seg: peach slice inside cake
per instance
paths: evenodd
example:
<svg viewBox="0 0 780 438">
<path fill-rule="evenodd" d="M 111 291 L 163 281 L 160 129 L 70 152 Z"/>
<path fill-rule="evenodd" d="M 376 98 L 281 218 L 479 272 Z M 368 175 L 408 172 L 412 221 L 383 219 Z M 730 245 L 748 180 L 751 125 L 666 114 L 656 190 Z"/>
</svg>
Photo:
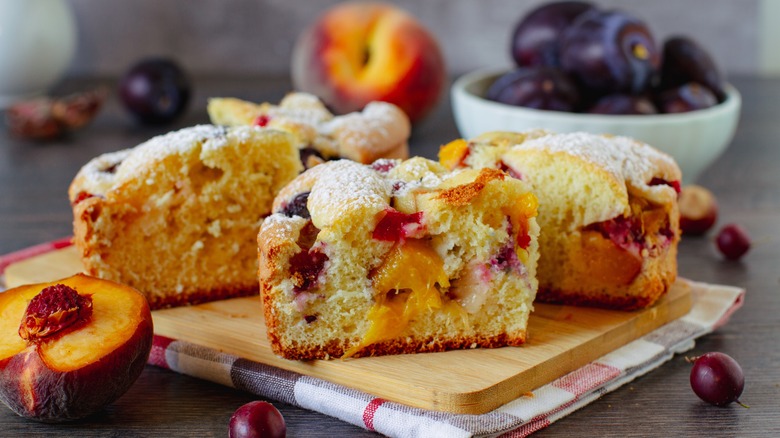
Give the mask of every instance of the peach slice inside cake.
<svg viewBox="0 0 780 438">
<path fill-rule="evenodd" d="M 582 231 L 581 247 L 572 249 L 575 254 L 597 254 L 598 256 L 593 258 L 587 257 L 570 257 L 573 273 L 583 282 L 579 286 L 583 288 L 596 288 L 606 286 L 622 286 L 630 284 L 641 271 L 642 259 L 638 253 L 622 248 L 610 240 L 603 238 L 598 231 Z"/>
<path fill-rule="evenodd" d="M 573 250 L 585 254 L 598 254 L 597 260 L 574 258 L 573 271 L 587 282 L 593 284 L 582 284 L 583 288 L 595 288 L 599 285 L 622 286 L 631 284 L 641 271 L 643 263 L 643 256 L 654 256 L 671 244 L 674 236 L 667 214 L 661 207 L 657 207 L 642 199 L 631 197 L 629 201 L 633 217 L 622 216 L 606 221 L 590 225 L 581 231 L 581 247 Z"/>
<path fill-rule="evenodd" d="M 462 165 L 468 156 L 470 151 L 468 142 L 463 139 L 456 139 L 447 144 L 442 146 L 438 154 L 439 160 L 442 165 L 451 170 Z"/>
<path fill-rule="evenodd" d="M 529 220 L 537 216 L 538 210 L 538 199 L 533 193 L 525 193 L 517 198 L 514 202 L 511 211 L 507 212 L 509 217 L 511 226 L 513 230 L 517 230 L 516 236 L 515 249 L 519 258 L 524 264 L 528 262 L 528 248 L 531 242 Z"/>
<path fill-rule="evenodd" d="M 373 272 L 372 278 L 375 290 L 379 292 L 377 301 L 369 311 L 366 318 L 370 323 L 370 327 L 358 344 L 352 347 L 344 354 L 345 359 L 367 346 L 385 340 L 393 339 L 402 333 L 411 320 L 432 310 L 446 308 L 456 312 L 460 312 L 460 305 L 453 301 L 444 301 L 437 287 L 448 288 L 450 284 L 441 258 L 425 240 L 409 239 L 392 249 L 383 264 Z"/>
</svg>

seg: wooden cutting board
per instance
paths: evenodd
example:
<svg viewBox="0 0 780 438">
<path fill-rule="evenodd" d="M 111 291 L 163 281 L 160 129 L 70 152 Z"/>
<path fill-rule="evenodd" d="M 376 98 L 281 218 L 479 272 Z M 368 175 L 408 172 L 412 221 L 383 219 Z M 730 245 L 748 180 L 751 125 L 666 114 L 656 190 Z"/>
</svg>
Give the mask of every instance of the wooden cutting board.
<svg viewBox="0 0 780 438">
<path fill-rule="evenodd" d="M 266 335 L 259 297 L 231 299 L 195 306 L 153 311 L 155 334 L 197 344 L 261 363 L 315 377 L 360 390 L 381 398 L 420 408 L 458 413 L 477 414 L 489 411 L 588 363 L 668 322 L 683 316 L 690 310 L 692 303 L 689 285 L 679 281 L 672 288 L 669 294 L 651 308 L 634 312 L 626 312 L 543 304 L 536 304 L 529 323 L 529 340 L 525 346 L 340 360 L 292 361 L 279 358 L 272 353 Z M 74 248 L 70 247 L 45 254 L 9 266 L 5 272 L 8 287 L 22 284 L 53 281 L 80 272 L 81 268 Z"/>
</svg>

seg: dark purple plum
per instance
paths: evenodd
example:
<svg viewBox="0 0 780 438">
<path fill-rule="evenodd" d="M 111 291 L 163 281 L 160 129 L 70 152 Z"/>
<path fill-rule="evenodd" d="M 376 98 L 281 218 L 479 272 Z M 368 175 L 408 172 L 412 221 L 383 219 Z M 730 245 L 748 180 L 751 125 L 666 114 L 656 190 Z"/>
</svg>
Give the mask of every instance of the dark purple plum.
<svg viewBox="0 0 780 438">
<path fill-rule="evenodd" d="M 618 115 L 642 115 L 657 114 L 658 110 L 651 100 L 646 97 L 626 94 L 612 94 L 603 97 L 596 102 L 587 112 L 595 114 Z"/>
<path fill-rule="evenodd" d="M 579 1 L 561 1 L 542 5 L 525 15 L 516 25 L 510 41 L 511 54 L 517 65 L 522 67 L 533 66 L 559 66 L 558 45 L 561 33 L 580 15 L 594 7 L 590 3 Z"/>
<path fill-rule="evenodd" d="M 733 358 L 726 354 L 718 352 L 710 352 L 696 358 L 690 374 L 690 383 L 693 390 L 701 399 L 716 406 L 725 406 L 733 402 L 742 403 L 738 400 L 744 389 L 744 375 L 741 367 Z"/>
<path fill-rule="evenodd" d="M 546 110 L 564 111 L 568 112 L 576 110 L 579 100 L 579 93 L 573 81 L 559 70 L 549 67 L 530 67 L 528 68 L 520 68 L 509 72 L 498 78 L 489 88 L 486 95 L 488 99 L 506 104 Z"/>
<path fill-rule="evenodd" d="M 697 83 L 688 83 L 678 87 L 661 92 L 658 98 L 658 106 L 662 113 L 680 113 L 694 111 L 708 108 L 714 106 L 718 103 L 715 95 L 707 88 Z"/>
<path fill-rule="evenodd" d="M 191 91 L 190 81 L 181 68 L 172 60 L 164 58 L 150 58 L 141 61 L 131 67 L 120 80 L 119 89 L 120 98 L 124 105 L 142 124 L 165 124 L 173 121 L 183 113 L 189 102 Z"/>
<path fill-rule="evenodd" d="M 239 407 L 231 417 L 229 423 L 229 438 L 284 438 L 286 435 L 286 423 L 281 413 L 270 403 L 263 401 L 253 401 Z"/>
<path fill-rule="evenodd" d="M 678 87 L 689 82 L 697 82 L 710 89 L 721 103 L 725 99 L 724 82 L 722 74 L 708 52 L 699 44 L 691 38 L 680 36 L 668 38 L 664 44 L 661 71 L 661 88 L 666 89 Z"/>
<path fill-rule="evenodd" d="M 617 10 L 606 11 L 593 9 L 582 14 L 563 32 L 560 47 L 560 55 L 561 67 L 584 86 L 593 91 L 605 94 L 612 93 L 626 93 L 637 94 L 646 90 L 660 67 L 660 54 L 653 37 L 647 25 L 633 15 Z"/>
</svg>

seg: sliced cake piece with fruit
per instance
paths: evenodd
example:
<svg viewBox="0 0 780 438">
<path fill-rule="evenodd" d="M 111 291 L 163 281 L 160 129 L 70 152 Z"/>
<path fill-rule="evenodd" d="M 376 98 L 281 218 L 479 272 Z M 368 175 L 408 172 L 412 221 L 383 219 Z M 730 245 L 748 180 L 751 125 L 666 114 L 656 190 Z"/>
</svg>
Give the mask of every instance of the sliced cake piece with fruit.
<svg viewBox="0 0 780 438">
<path fill-rule="evenodd" d="M 649 306 L 667 292 L 677 275 L 676 255 L 680 232 L 678 202 L 681 174 L 677 165 L 671 157 L 643 143 L 624 137 L 615 137 L 581 133 L 558 134 L 534 131 L 522 133 L 500 132 L 487 133 L 469 141 L 455 140 L 440 150 L 440 161 L 450 168 L 497 168 L 528 183 L 539 198 L 540 256 L 538 273 L 540 301 L 580 305 L 588 305 L 629 310 Z"/>
<path fill-rule="evenodd" d="M 199 125 L 155 137 L 133 148 L 101 155 L 89 161 L 77 174 L 69 189 L 74 221 L 74 241 L 87 274 L 126 284 L 144 293 L 153 309 L 194 304 L 258 293 L 255 239 L 263 218 L 271 214 L 274 196 L 303 170 L 291 135 L 283 131 L 244 126 L 226 128 L 212 125 Z"/>
<path fill-rule="evenodd" d="M 526 341 L 528 318 L 537 289 L 536 272 L 539 227 L 536 222 L 537 201 L 528 184 L 494 169 L 447 171 L 443 165 L 420 157 L 405 161 L 381 160 L 369 166 L 345 160 L 327 163 L 308 170 L 282 190 L 274 202 L 274 213 L 265 221 L 258 236 L 260 285 L 268 334 L 274 352 L 291 360 L 441 351 L 454 349 L 519 345 Z"/>
</svg>

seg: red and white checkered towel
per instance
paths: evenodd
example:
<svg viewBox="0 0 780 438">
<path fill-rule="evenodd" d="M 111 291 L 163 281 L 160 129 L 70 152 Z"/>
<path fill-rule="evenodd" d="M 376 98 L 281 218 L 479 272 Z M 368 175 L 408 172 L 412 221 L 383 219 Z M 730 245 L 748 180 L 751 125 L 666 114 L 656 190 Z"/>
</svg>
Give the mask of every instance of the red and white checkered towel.
<svg viewBox="0 0 780 438">
<path fill-rule="evenodd" d="M 374 397 L 369 394 L 325 381 L 243 359 L 239 357 L 182 341 L 156 336 L 149 363 L 181 373 L 250 392 L 262 397 L 320 412 L 372 431 L 394 437 L 461 437 L 484 436 L 524 437 L 546 426 L 659 366 L 678 354 L 693 348 L 695 339 L 712 331 L 726 323 L 731 314 L 742 306 L 745 290 L 734 287 L 691 282 L 694 305 L 688 314 L 556 380 L 533 391 L 533 396 L 523 396 L 488 413 L 478 415 L 452 414 L 414 408 Z M 11 263 L 69 245 L 69 238 L 40 245 L 0 257 L 0 274 Z"/>
</svg>

